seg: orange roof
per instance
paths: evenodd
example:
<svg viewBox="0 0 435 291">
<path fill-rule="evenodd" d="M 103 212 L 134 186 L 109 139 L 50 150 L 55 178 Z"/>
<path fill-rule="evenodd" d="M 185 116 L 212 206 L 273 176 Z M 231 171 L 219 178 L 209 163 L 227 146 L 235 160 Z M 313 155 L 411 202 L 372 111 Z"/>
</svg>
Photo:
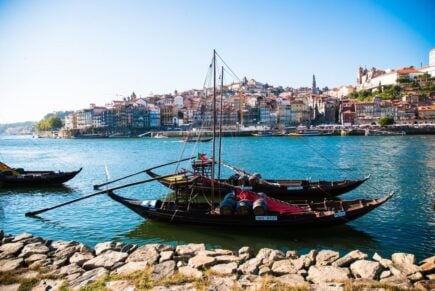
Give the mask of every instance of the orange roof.
<svg viewBox="0 0 435 291">
<path fill-rule="evenodd" d="M 420 73 L 420 71 L 414 68 L 401 68 L 403 69 L 399 69 L 398 68 L 397 73 L 402 74 L 416 73 Z"/>
</svg>

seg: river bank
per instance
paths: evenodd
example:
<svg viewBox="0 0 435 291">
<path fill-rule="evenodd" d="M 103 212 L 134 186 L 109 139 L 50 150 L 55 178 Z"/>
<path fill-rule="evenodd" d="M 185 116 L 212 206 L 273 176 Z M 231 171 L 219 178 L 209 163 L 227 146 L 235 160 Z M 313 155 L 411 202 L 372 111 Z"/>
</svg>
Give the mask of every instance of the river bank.
<svg viewBox="0 0 435 291">
<path fill-rule="evenodd" d="M 302 255 L 290 250 L 285 253 L 279 250 L 261 248 L 256 255 L 249 246 L 240 248 L 238 252 L 222 249 L 206 249 L 203 243 L 172 246 L 163 244 L 149 244 L 141 246 L 116 242 L 99 242 L 94 249 L 75 241 L 52 241 L 26 233 L 16 236 L 6 235 L 0 230 L 0 290 L 160 290 L 266 290 L 270 289 L 285 290 L 353 290 L 362 286 L 373 288 L 368 290 L 432 290 L 435 286 L 435 255 L 416 264 L 414 254 L 394 253 L 390 259 L 383 258 L 378 254 L 366 254 L 358 250 L 354 250 L 341 257 L 338 252 L 330 250 L 312 250 Z"/>
</svg>

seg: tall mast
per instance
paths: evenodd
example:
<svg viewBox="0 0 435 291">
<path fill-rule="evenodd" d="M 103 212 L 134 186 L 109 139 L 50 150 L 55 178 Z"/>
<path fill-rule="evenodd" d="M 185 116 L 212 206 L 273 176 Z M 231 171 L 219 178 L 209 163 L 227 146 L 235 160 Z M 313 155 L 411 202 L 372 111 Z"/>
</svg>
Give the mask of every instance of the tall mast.
<svg viewBox="0 0 435 291">
<path fill-rule="evenodd" d="M 223 100 L 224 86 L 223 81 L 224 83 L 224 68 L 222 65 L 221 76 L 221 85 L 220 111 L 219 133 L 219 144 L 218 163 L 218 179 L 220 179 L 221 173 L 221 163 L 222 143 L 222 136 L 223 116 Z"/>
<path fill-rule="evenodd" d="M 213 103 L 212 107 L 213 115 L 213 123 L 212 144 L 212 157 L 211 178 L 211 189 L 212 191 L 211 200 L 212 206 L 213 204 L 214 189 L 215 167 L 215 151 L 216 125 L 216 52 L 217 51 L 213 50 Z"/>
</svg>

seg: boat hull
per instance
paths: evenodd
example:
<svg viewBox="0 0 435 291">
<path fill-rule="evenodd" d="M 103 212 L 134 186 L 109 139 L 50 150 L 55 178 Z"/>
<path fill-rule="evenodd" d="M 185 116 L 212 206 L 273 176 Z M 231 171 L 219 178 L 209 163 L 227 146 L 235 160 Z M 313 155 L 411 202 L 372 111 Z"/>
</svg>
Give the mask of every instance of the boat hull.
<svg viewBox="0 0 435 291">
<path fill-rule="evenodd" d="M 79 171 L 65 172 L 39 171 L 24 171 L 22 174 L 17 176 L 13 175 L 0 175 L 0 186 L 5 187 L 16 187 L 47 186 L 58 185 L 68 181 L 76 176 L 82 169 L 77 170 Z"/>
</svg>

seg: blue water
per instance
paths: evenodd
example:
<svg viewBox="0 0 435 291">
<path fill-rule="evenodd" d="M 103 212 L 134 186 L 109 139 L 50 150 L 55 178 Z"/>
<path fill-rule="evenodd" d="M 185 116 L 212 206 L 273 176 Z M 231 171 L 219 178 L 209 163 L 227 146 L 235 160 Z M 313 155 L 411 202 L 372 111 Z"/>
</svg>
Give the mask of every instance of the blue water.
<svg viewBox="0 0 435 291">
<path fill-rule="evenodd" d="M 350 137 L 270 137 L 266 138 L 244 137 L 224 138 L 223 143 L 223 160 L 252 172 L 258 172 L 268 178 L 292 178 L 329 179 L 360 178 L 371 173 L 371 178 L 357 189 L 342 196 L 342 199 L 373 198 L 382 196 L 391 191 L 395 192 L 393 199 L 367 215 L 346 225 L 323 229 L 299 231 L 250 231 L 227 229 L 213 229 L 205 227 L 175 226 L 147 221 L 107 197 L 101 195 L 42 214 L 39 218 L 24 217 L 25 212 L 58 204 L 93 192 L 92 185 L 106 181 L 106 167 L 111 179 L 183 157 L 194 155 L 198 152 L 210 153 L 210 143 L 195 144 L 182 143 L 175 139 L 109 139 L 89 140 L 39 139 L 8 137 L 0 137 L 0 160 L 14 167 L 29 169 L 47 169 L 69 171 L 83 167 L 83 171 L 63 187 L 13 190 L 0 188 L 0 228 L 15 235 L 25 231 L 51 239 L 77 240 L 92 246 L 101 241 L 117 240 L 142 244 L 152 242 L 176 243 L 203 242 L 209 247 L 219 247 L 235 249 L 247 244 L 256 248 L 267 247 L 305 251 L 312 248 L 328 248 L 338 250 L 343 253 L 353 249 L 360 249 L 371 254 L 376 251 L 385 256 L 398 251 L 415 253 L 418 259 L 435 254 L 435 211 L 432 207 L 435 202 L 435 136 L 426 136 Z M 147 199 L 160 197 L 168 193 L 168 189 L 155 182 L 117 191 L 124 196 Z M 169 173 L 175 170 L 175 166 L 159 169 L 159 173 Z M 230 175 L 227 169 L 223 169 L 224 176 Z M 146 179 L 146 175 L 136 177 Z"/>
</svg>

